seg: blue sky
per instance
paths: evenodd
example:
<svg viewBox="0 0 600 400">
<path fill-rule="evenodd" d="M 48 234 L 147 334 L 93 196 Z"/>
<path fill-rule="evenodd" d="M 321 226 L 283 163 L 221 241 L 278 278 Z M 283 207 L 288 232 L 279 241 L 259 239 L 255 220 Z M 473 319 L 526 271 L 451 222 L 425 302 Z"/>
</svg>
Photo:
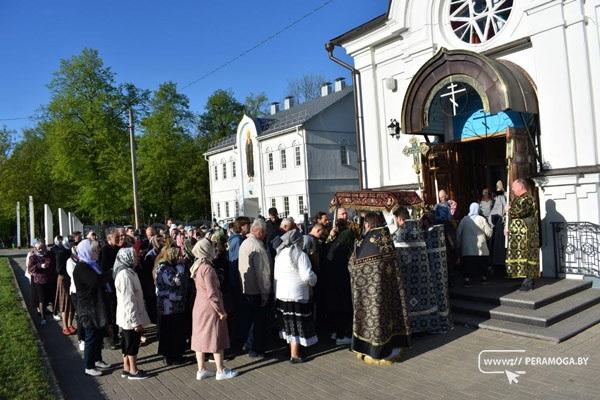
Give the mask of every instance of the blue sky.
<svg viewBox="0 0 600 400">
<path fill-rule="evenodd" d="M 208 96 L 217 88 L 230 89 L 241 102 L 248 93 L 265 91 L 270 101 L 282 101 L 288 81 L 308 73 L 320 73 L 330 80 L 338 76 L 349 77 L 348 73 L 328 59 L 323 45 L 326 41 L 387 11 L 388 0 L 282 0 L 221 1 L 191 0 L 170 1 L 148 0 L 98 0 L 94 1 L 68 0 L 39 1 L 23 0 L 0 0 L 0 124 L 16 130 L 33 125 L 33 121 L 5 119 L 30 116 L 50 99 L 46 86 L 59 66 L 59 60 L 77 54 L 85 47 L 98 49 L 104 61 L 117 75 L 117 82 L 131 82 L 144 89 L 156 89 L 160 83 L 171 80 L 177 82 L 180 88 L 186 85 L 325 3 L 329 4 L 270 41 L 221 70 L 183 90 L 190 99 L 192 111 L 201 112 Z M 338 49 L 336 54 L 342 55 L 344 50 Z"/>
</svg>

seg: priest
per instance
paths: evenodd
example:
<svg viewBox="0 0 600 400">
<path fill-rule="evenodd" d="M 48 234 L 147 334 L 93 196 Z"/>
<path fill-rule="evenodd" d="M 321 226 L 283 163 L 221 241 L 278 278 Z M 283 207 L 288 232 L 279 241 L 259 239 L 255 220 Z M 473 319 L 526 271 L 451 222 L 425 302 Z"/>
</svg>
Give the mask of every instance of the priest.
<svg viewBox="0 0 600 400">
<path fill-rule="evenodd" d="M 351 350 L 357 353 L 357 357 L 369 364 L 388 365 L 400 359 L 402 349 L 410 345 L 410 333 L 405 295 L 404 281 L 397 260 L 393 241 L 382 217 L 375 213 L 367 213 L 364 218 L 364 232 L 362 238 L 356 242 L 348 267 L 350 272 L 353 304 L 353 332 Z"/>
<path fill-rule="evenodd" d="M 508 216 L 508 226 L 505 233 L 508 234 L 508 243 L 506 263 L 508 276 L 512 278 L 524 278 L 520 290 L 525 291 L 534 289 L 534 279 L 539 276 L 539 236 L 538 213 L 535 200 L 529 191 L 529 186 L 525 180 L 521 179 L 516 179 L 511 186 L 511 190 L 514 196 L 507 208 Z"/>
</svg>

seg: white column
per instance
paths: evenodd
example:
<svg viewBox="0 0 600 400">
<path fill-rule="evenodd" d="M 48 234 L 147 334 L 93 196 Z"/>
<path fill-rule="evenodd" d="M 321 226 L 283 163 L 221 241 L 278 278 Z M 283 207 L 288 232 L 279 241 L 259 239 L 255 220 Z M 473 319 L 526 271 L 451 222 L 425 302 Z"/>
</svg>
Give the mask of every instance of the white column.
<svg viewBox="0 0 600 400">
<path fill-rule="evenodd" d="M 16 207 L 16 222 L 17 226 L 16 233 L 16 244 L 17 248 L 21 248 L 21 230 L 20 209 L 20 202 L 17 202 Z"/>
<path fill-rule="evenodd" d="M 568 59 L 565 36 L 565 23 L 561 2 L 543 3 L 535 3 L 534 7 L 527 10 L 529 27 L 531 32 L 532 52 L 537 69 L 536 84 L 538 91 L 538 96 L 541 137 L 544 161 L 549 163 L 552 168 L 561 168 L 577 166 L 577 152 L 574 121 L 573 120 L 573 103 L 571 95 L 571 86 Z"/>
<path fill-rule="evenodd" d="M 35 242 L 35 237 L 34 212 L 33 197 L 29 195 L 29 219 L 30 241 L 30 246 L 34 246 Z"/>
<path fill-rule="evenodd" d="M 70 232 L 69 226 L 70 228 L 69 219 L 67 213 L 61 208 L 59 208 L 58 211 L 59 228 L 59 232 L 61 236 L 67 236 L 71 233 Z"/>
<path fill-rule="evenodd" d="M 69 230 L 68 232 L 70 236 L 74 231 L 75 231 L 73 225 L 73 216 L 72 212 L 68 212 L 68 221 Z"/>
<path fill-rule="evenodd" d="M 54 234 L 53 229 L 53 216 L 49 206 L 46 204 L 44 204 L 44 232 L 46 243 L 49 244 L 53 243 Z"/>
</svg>

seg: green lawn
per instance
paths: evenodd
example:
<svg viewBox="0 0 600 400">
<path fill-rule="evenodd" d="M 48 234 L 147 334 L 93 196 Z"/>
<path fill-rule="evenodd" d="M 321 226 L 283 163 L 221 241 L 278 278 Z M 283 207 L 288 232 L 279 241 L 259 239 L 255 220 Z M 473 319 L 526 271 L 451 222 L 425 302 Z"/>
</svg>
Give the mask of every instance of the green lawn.
<svg viewBox="0 0 600 400">
<path fill-rule="evenodd" d="M 27 311 L 22 306 L 13 283 L 8 258 L 0 257 L 0 399 L 55 399 L 39 353 L 34 334 L 28 320 Z"/>
</svg>

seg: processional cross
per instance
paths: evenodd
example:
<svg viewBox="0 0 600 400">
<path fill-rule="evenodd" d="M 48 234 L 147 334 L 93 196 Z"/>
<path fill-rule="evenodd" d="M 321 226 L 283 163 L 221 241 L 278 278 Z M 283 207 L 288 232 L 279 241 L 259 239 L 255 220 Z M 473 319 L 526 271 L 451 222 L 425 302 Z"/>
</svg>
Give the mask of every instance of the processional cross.
<svg viewBox="0 0 600 400">
<path fill-rule="evenodd" d="M 405 146 L 403 150 L 403 154 L 408 157 L 412 156 L 413 160 L 413 169 L 417 175 L 419 187 L 420 189 L 422 186 L 420 177 L 421 173 L 421 155 L 426 155 L 429 149 L 428 145 L 424 143 L 419 143 L 415 135 L 409 141 L 409 145 Z"/>
</svg>

